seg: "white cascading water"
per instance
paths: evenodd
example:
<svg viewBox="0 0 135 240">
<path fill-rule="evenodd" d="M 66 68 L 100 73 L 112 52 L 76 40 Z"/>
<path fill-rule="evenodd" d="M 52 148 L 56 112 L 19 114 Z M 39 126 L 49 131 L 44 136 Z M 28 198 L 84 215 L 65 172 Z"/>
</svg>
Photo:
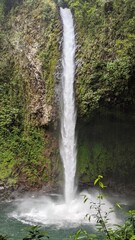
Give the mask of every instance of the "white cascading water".
<svg viewBox="0 0 135 240">
<path fill-rule="evenodd" d="M 62 64 L 63 68 L 62 81 L 62 90 L 61 117 L 61 133 L 60 150 L 61 156 L 63 163 L 64 168 L 65 184 L 65 199 L 66 203 L 68 203 L 74 198 L 75 192 L 75 184 L 76 162 L 76 141 L 75 137 L 76 115 L 75 107 L 74 86 L 75 64 L 75 38 L 73 18 L 70 9 L 64 8 L 66 9 L 60 8 L 60 12 L 62 20 L 63 26 L 63 47 Z"/>
<path fill-rule="evenodd" d="M 55 196 L 55 198 L 52 196 L 47 196 L 43 194 L 39 196 L 39 192 L 36 196 L 25 196 L 24 198 L 18 199 L 14 202 L 15 204 L 15 209 L 9 216 L 17 219 L 23 222 L 31 224 L 43 224 L 49 226 L 55 225 L 59 227 L 67 227 L 69 228 L 75 226 L 75 227 L 82 224 L 89 224 L 89 220 L 84 217 L 88 213 L 91 217 L 91 223 L 96 223 L 95 217 L 97 212 L 94 208 L 90 209 L 90 205 L 88 200 L 84 205 L 84 200 L 83 196 L 85 195 L 89 198 L 90 202 L 97 203 L 99 201 L 97 197 L 98 193 L 91 190 L 90 194 L 86 191 L 79 193 L 75 196 L 75 185 L 76 159 L 76 148 L 75 131 L 76 119 L 74 93 L 74 79 L 75 65 L 74 61 L 75 49 L 75 38 L 73 20 L 71 12 L 69 9 L 62 9 L 61 7 L 60 11 L 63 24 L 63 56 L 62 61 L 63 65 L 62 86 L 62 103 L 61 112 L 62 110 L 61 119 L 61 139 L 60 150 L 65 172 L 65 199 L 63 202 L 63 197 L 60 195 Z M 113 207 L 111 203 L 106 199 L 104 199 L 104 205 L 100 207 L 102 208 L 102 213 L 105 214 Z M 115 213 L 111 213 L 111 224 L 118 222 L 118 220 Z"/>
</svg>

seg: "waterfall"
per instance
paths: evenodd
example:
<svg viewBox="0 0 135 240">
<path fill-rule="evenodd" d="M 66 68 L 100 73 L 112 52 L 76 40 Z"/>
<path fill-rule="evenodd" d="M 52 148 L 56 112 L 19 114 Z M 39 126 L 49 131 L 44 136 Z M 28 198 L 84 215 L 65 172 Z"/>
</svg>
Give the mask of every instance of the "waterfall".
<svg viewBox="0 0 135 240">
<path fill-rule="evenodd" d="M 62 87 L 61 110 L 61 131 L 60 152 L 64 168 L 65 184 L 65 199 L 66 203 L 68 203 L 74 198 L 75 192 L 75 184 L 76 162 L 76 140 L 75 136 L 76 116 L 75 103 L 74 90 L 74 86 L 75 64 L 75 38 L 73 18 L 70 9 L 64 8 L 66 9 L 60 8 L 60 12 L 62 20 L 63 26 L 63 44 L 62 65 L 63 69 L 62 78 Z"/>
<path fill-rule="evenodd" d="M 32 197 L 25 197 L 18 201 L 16 210 L 12 212 L 11 216 L 23 222 L 33 224 L 43 224 L 47 226 L 55 225 L 66 228 L 66 227 L 71 228 L 79 226 L 82 226 L 82 224 L 90 224 L 88 220 L 85 216 L 89 214 L 91 217 L 91 223 L 97 223 L 95 217 L 97 214 L 96 206 L 95 208 L 90 208 L 89 201 L 84 204 L 84 200 L 83 196 L 87 196 L 91 203 L 95 204 L 99 204 L 97 196 L 99 195 L 99 193 L 91 191 L 91 195 L 86 191 L 76 194 L 75 187 L 76 159 L 76 140 L 75 136 L 76 116 L 74 90 L 75 61 L 74 59 L 75 55 L 75 40 L 74 27 L 72 15 L 70 9 L 60 9 L 63 26 L 63 45 L 62 64 L 63 68 L 62 77 L 62 85 L 61 108 L 61 134 L 60 149 L 61 157 L 63 162 L 65 178 L 65 199 L 63 202 L 63 197 L 55 195 L 55 200 L 53 196 L 44 195 L 35 197 L 32 194 Z M 101 211 L 104 215 L 108 212 L 113 208 L 112 204 L 108 202 L 108 200 L 104 199 L 104 203 Z M 115 213 L 111 213 L 111 224 L 115 223 L 119 223 Z M 61 235 L 59 239 L 63 239 Z M 110 219 L 110 213 L 109 216 Z"/>
</svg>

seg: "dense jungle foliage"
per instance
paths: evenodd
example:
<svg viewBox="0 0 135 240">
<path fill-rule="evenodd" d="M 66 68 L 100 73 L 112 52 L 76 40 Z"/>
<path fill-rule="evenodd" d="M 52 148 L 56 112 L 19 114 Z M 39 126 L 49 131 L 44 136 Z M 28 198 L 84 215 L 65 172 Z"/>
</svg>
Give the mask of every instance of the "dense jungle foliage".
<svg viewBox="0 0 135 240">
<path fill-rule="evenodd" d="M 59 24 L 59 18 L 57 8 L 53 1 L 31 1 L 33 0 L 19 1 L 14 0 L 12 1 L 4 0 L 0 2 L 0 53 L 1 57 L 0 62 L 0 145 L 0 178 L 4 184 L 12 185 L 18 182 L 23 185 L 26 189 L 30 187 L 36 188 L 54 180 L 56 174 L 58 154 L 56 148 L 57 143 L 55 138 L 47 128 L 52 119 L 53 112 L 52 107 L 54 104 L 54 76 L 59 54 L 58 49 L 58 41 L 60 29 Z"/>
<path fill-rule="evenodd" d="M 133 0 L 111 0 L 107 1 L 101 0 L 74 0 L 76 1 L 68 0 L 64 0 L 72 10 L 74 14 L 77 33 L 77 52 L 76 56 L 77 60 L 77 82 L 76 87 L 77 101 L 80 114 L 89 117 L 92 111 L 100 108 L 98 107 L 116 108 L 123 111 L 127 111 L 134 106 L 135 100 L 135 87 L 134 78 L 135 56 L 135 5 Z"/>
<path fill-rule="evenodd" d="M 62 179 L 60 160 L 58 149 L 58 143 L 57 130 L 54 134 L 54 128 L 57 129 L 58 115 L 58 109 L 56 106 L 56 93 L 59 87 L 61 66 L 60 66 L 62 28 L 59 13 L 59 6 L 69 6 L 73 12 L 75 24 L 77 49 L 76 50 L 76 81 L 75 85 L 79 124 L 79 129 L 82 129 L 80 125 L 80 119 L 87 122 L 87 126 L 91 131 L 80 130 L 78 156 L 78 167 L 77 174 L 79 179 L 84 182 L 95 177 L 99 172 L 107 177 L 111 175 L 115 180 L 116 174 L 120 176 L 120 181 L 133 181 L 132 174 L 135 167 L 134 162 L 135 150 L 132 132 L 125 143 L 126 134 L 123 134 L 123 138 L 118 134 L 111 134 L 112 142 L 101 122 L 100 126 L 94 128 L 97 135 L 96 139 L 90 138 L 96 134 L 92 130 L 91 120 L 93 116 L 98 119 L 99 115 L 113 114 L 113 117 L 121 120 L 123 125 L 123 131 L 128 128 L 123 119 L 124 114 L 129 115 L 130 115 L 130 124 L 134 124 L 135 88 L 134 76 L 135 58 L 135 5 L 133 0 L 58 0 L 0 0 L 0 7 L 0 108 L 0 178 L 4 184 L 13 184 L 17 183 L 25 185 L 27 188 L 41 186 L 50 182 L 58 182 L 58 175 Z M 127 172 L 131 174 L 129 179 Z M 93 143 L 89 140 L 93 139 Z M 116 128 L 111 127 L 116 131 Z M 98 134 L 96 129 L 99 129 Z"/>
</svg>

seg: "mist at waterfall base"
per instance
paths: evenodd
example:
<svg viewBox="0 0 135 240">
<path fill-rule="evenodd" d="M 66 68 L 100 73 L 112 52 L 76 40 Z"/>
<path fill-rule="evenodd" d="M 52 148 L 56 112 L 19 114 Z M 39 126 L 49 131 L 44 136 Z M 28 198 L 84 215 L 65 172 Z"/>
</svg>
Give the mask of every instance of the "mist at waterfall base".
<svg viewBox="0 0 135 240">
<path fill-rule="evenodd" d="M 79 226 L 84 225 L 90 224 L 94 226 L 96 222 L 95 213 L 96 215 L 97 211 L 94 207 L 90 209 L 90 206 L 94 206 L 95 202 L 97 205 L 99 201 L 97 197 L 99 192 L 91 190 L 91 193 L 84 191 L 79 194 L 71 201 L 67 204 L 64 200 L 62 196 L 58 195 L 34 197 L 24 197 L 26 198 L 16 200 L 13 204 L 15 208 L 13 212 L 9 214 L 9 217 L 14 218 L 25 223 L 32 225 L 37 225 L 54 226 L 58 228 L 74 228 Z M 105 216 L 105 213 L 111 211 L 109 210 L 113 208 L 113 204 L 106 199 L 104 199 L 101 208 L 102 215 Z M 114 212 L 109 215 L 109 219 L 108 224 L 112 225 L 121 222 L 117 216 Z M 90 223 L 86 216 L 88 213 L 91 217 Z M 88 196 L 88 201 L 84 202 L 84 196 Z"/>
<path fill-rule="evenodd" d="M 64 192 L 64 196 L 58 195 L 34 197 L 26 197 L 22 199 L 15 201 L 15 209 L 9 216 L 25 223 L 32 224 L 38 224 L 47 226 L 51 226 L 55 225 L 58 228 L 71 228 L 76 227 L 83 224 L 89 224 L 88 218 L 85 218 L 86 214 L 90 214 L 91 218 L 91 224 L 95 224 L 96 220 L 93 215 L 97 213 L 95 209 L 90 209 L 90 204 L 99 203 L 97 198 L 98 194 L 97 191 L 89 193 L 85 191 L 81 193 L 76 193 L 75 181 L 76 163 L 76 141 L 75 136 L 76 116 L 74 92 L 74 86 L 75 64 L 74 55 L 75 57 L 75 40 L 74 25 L 72 15 L 70 9 L 60 9 L 63 26 L 63 49 L 62 64 L 63 68 L 62 81 L 61 112 L 61 132 L 60 151 L 63 164 L 64 168 L 65 179 Z M 104 204 L 101 208 L 103 215 L 107 212 L 113 207 L 111 203 L 105 198 Z M 118 220 L 114 212 L 110 215 L 111 219 L 111 224 L 116 223 Z M 89 200 L 84 204 L 84 196 L 87 196 Z"/>
<path fill-rule="evenodd" d="M 23 198 L 14 200 L 15 201 L 0 203 L 0 234 L 6 234 L 12 240 L 22 240 L 28 233 L 29 225 L 40 225 L 42 229 L 47 232 L 51 240 L 66 240 L 69 235 L 73 234 L 80 228 L 84 229 L 91 233 L 96 231 L 94 221 L 94 219 L 87 224 L 85 224 L 86 220 L 85 217 L 85 213 L 88 209 L 87 213 L 91 213 L 87 203 L 83 203 L 83 197 L 80 193 L 77 199 L 80 195 L 80 200 L 78 200 L 78 208 L 81 206 L 81 209 L 78 209 L 80 213 L 84 205 L 85 212 L 80 215 L 80 222 L 76 219 L 74 217 L 73 211 L 71 211 L 72 216 L 69 216 L 70 220 L 66 219 L 66 214 L 68 210 L 64 213 L 63 211 L 63 220 L 58 216 L 59 221 L 53 219 L 54 214 L 53 212 L 54 208 L 57 208 L 57 211 L 62 208 L 59 206 L 64 204 L 64 199 L 62 202 L 62 196 L 55 195 L 49 196 L 39 196 L 39 193 L 35 193 L 35 196 L 29 193 L 29 197 L 28 195 Z M 128 198 L 128 200 L 125 196 L 115 195 L 114 193 L 110 193 L 110 197 L 109 201 L 105 201 L 106 207 L 109 202 L 108 207 L 112 205 L 117 202 L 121 203 L 122 207 L 126 212 L 130 209 L 134 209 L 134 198 Z M 96 195 L 99 193 L 93 192 L 90 188 L 89 193 L 90 200 L 97 200 Z M 121 214 L 121 210 L 117 209 L 116 214 L 117 214 L 113 220 L 113 223 L 116 219 L 115 225 L 118 221 L 116 220 L 120 217 L 122 220 L 123 216 Z M 45 214 L 47 212 L 48 216 L 46 216 L 49 220 L 45 220 Z M 49 224 L 52 220 L 56 224 Z M 49 205 L 47 210 L 46 201 Z M 103 239 L 99 235 L 99 240 Z M 85 194 L 88 192 L 84 192 L 81 194 Z M 53 207 L 50 207 L 52 203 Z M 40 222 L 36 221 L 40 219 Z M 76 212 L 77 208 L 76 206 Z M 77 218 L 77 212 L 76 213 Z"/>
</svg>

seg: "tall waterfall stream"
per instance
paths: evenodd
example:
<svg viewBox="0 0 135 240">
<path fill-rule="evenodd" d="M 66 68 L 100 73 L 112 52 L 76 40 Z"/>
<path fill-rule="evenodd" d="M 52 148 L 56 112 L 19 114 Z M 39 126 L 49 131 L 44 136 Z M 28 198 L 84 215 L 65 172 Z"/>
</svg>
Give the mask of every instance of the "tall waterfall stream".
<svg viewBox="0 0 135 240">
<path fill-rule="evenodd" d="M 62 9 L 61 7 L 60 11 L 63 24 L 63 50 L 62 63 L 63 67 L 62 82 L 62 90 L 61 113 L 61 137 L 60 148 L 61 156 L 63 163 L 64 167 L 65 183 L 65 199 L 67 203 L 73 199 L 75 192 L 75 188 L 74 183 L 76 168 L 76 141 L 75 136 L 76 114 L 75 108 L 74 91 L 74 84 L 75 66 L 75 62 L 74 58 L 75 54 L 75 37 L 73 20 L 71 12 L 69 9 Z"/>
<path fill-rule="evenodd" d="M 75 62 L 74 58 L 75 52 L 75 37 L 73 20 L 71 12 L 69 9 L 62 9 L 61 7 L 60 11 L 63 25 L 63 46 L 62 63 L 63 67 L 62 82 L 61 121 L 61 136 L 60 149 L 61 157 L 63 162 L 65 174 L 65 190 L 64 197 L 60 195 L 54 196 L 56 197 L 42 195 L 37 197 L 29 197 L 27 196 L 22 199 L 16 200 L 15 205 L 15 209 L 9 216 L 18 220 L 25 223 L 32 224 L 42 224 L 48 226 L 68 227 L 68 228 L 82 224 L 89 224 L 89 220 L 85 218 L 85 215 L 89 213 L 91 217 L 91 223 L 95 223 L 95 220 L 93 216 L 96 210 L 90 210 L 89 201 L 84 204 L 84 195 L 87 195 L 91 202 L 97 202 L 97 192 L 91 192 L 91 194 L 85 191 L 81 193 L 76 194 L 75 183 L 76 161 L 76 142 L 75 135 L 76 115 L 74 95 L 74 84 Z M 105 199 L 104 201 L 105 205 L 102 206 L 102 211 L 105 212 L 113 206 L 109 201 Z M 110 220 L 116 224 L 117 218 L 113 212 Z"/>
</svg>

